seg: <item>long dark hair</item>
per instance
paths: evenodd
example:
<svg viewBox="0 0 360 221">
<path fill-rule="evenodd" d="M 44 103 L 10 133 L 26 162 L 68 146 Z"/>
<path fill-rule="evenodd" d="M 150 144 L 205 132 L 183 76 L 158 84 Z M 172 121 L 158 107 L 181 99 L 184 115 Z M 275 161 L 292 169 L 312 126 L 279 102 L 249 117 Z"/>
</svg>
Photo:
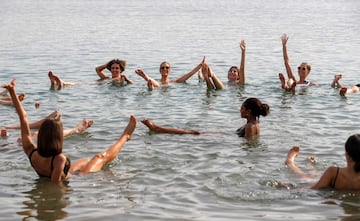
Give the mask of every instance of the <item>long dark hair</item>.
<svg viewBox="0 0 360 221">
<path fill-rule="evenodd" d="M 56 120 L 46 119 L 42 124 L 39 130 L 38 135 L 37 145 L 38 153 L 43 157 L 48 157 L 57 155 L 61 153 L 62 153 L 63 145 L 63 128 L 62 124 L 60 120 Z"/>
<path fill-rule="evenodd" d="M 347 140 L 345 144 L 345 149 L 348 154 L 355 163 L 354 168 L 355 172 L 360 172 L 360 134 L 353 134 L 355 135 L 351 135 Z"/>
<path fill-rule="evenodd" d="M 258 119 L 260 115 L 265 116 L 270 112 L 270 108 L 268 104 L 264 103 L 263 103 L 257 98 L 249 98 L 244 101 L 243 106 L 245 109 L 250 110 L 252 115 L 256 116 Z"/>
</svg>

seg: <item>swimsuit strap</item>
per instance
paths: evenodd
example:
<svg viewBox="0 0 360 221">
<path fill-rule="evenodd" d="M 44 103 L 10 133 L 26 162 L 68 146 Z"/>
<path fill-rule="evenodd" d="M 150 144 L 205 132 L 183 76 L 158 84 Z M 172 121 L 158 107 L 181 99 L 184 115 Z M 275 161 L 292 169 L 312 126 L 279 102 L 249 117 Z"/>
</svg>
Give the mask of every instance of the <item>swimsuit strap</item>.
<svg viewBox="0 0 360 221">
<path fill-rule="evenodd" d="M 335 188 L 336 181 L 338 176 L 339 171 L 339 167 L 337 167 L 337 170 L 336 175 L 334 180 L 331 184 L 331 187 L 334 188 Z"/>
<path fill-rule="evenodd" d="M 53 164 L 54 159 L 56 156 L 55 154 L 52 158 L 51 163 L 51 172 L 52 172 L 54 167 Z"/>
<path fill-rule="evenodd" d="M 31 159 L 32 155 L 36 150 L 37 152 L 37 149 L 33 149 L 31 153 L 30 153 L 28 157 L 32 167 L 33 167 L 33 164 Z"/>
</svg>

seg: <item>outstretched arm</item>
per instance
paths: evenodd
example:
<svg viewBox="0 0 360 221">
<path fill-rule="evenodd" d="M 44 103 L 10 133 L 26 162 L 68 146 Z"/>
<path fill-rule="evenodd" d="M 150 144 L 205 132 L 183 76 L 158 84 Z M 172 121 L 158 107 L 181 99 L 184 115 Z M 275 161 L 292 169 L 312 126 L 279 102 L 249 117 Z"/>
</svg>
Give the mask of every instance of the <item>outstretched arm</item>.
<svg viewBox="0 0 360 221">
<path fill-rule="evenodd" d="M 284 63 L 287 73 L 289 79 L 293 79 L 296 83 L 296 80 L 292 72 L 290 65 L 290 63 L 287 51 L 287 47 L 286 45 L 288 40 L 288 36 L 285 34 L 284 33 L 281 37 L 282 43 L 282 47 L 283 53 Z"/>
<path fill-rule="evenodd" d="M 96 72 L 101 79 L 105 79 L 110 77 L 108 76 L 104 73 L 103 74 L 103 70 L 107 68 L 108 63 L 101 65 L 95 68 Z"/>
<path fill-rule="evenodd" d="M 15 79 L 13 79 L 10 84 L 1 86 L 9 91 L 9 92 L 16 110 L 18 114 L 20 122 L 21 128 L 21 134 L 24 152 L 27 154 L 27 157 L 35 147 L 35 146 L 32 141 L 29 124 L 27 116 L 27 114 L 24 109 L 17 95 L 16 96 L 15 83 Z"/>
<path fill-rule="evenodd" d="M 242 40 L 240 44 L 241 52 L 242 50 L 241 55 L 241 57 L 239 73 L 239 83 L 244 84 L 245 84 L 245 58 L 246 44 L 245 40 Z"/>
<path fill-rule="evenodd" d="M 202 66 L 202 65 L 205 61 L 205 57 L 204 55 L 203 59 L 200 64 L 197 65 L 193 70 L 186 74 L 181 77 L 174 80 L 172 81 L 178 83 L 182 83 L 184 82 L 192 76 L 199 71 Z"/>
<path fill-rule="evenodd" d="M 151 131 L 158 133 L 178 134 L 190 134 L 199 135 L 200 133 L 199 131 L 193 130 L 189 130 L 173 128 L 168 128 L 159 126 L 150 120 L 146 119 L 145 119 L 141 121 L 144 125 L 148 127 Z"/>
</svg>

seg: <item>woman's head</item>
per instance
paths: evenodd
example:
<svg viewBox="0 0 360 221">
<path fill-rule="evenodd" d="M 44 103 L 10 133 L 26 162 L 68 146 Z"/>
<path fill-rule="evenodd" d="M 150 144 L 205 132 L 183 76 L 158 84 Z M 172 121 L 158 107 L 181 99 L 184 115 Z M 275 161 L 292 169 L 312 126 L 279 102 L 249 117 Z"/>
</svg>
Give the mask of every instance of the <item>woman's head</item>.
<svg viewBox="0 0 360 221">
<path fill-rule="evenodd" d="M 62 153 L 63 145 L 63 128 L 61 120 L 46 119 L 42 124 L 39 130 L 38 135 L 38 139 L 37 144 L 38 152 L 41 156 L 46 157 L 54 156 L 58 154 Z"/>
<path fill-rule="evenodd" d="M 345 144 L 345 150 L 348 155 L 355 163 L 354 169 L 356 172 L 360 172 L 360 134 L 354 134 L 348 138 Z"/>
<path fill-rule="evenodd" d="M 161 63 L 159 69 L 159 71 L 162 76 L 163 77 L 167 77 L 169 74 L 171 70 L 170 63 L 166 61 L 165 61 Z"/>
<path fill-rule="evenodd" d="M 247 118 L 251 116 L 253 116 L 259 118 L 260 115 L 265 116 L 269 113 L 270 109 L 269 105 L 261 102 L 259 99 L 255 98 L 247 98 L 243 103 L 240 110 L 242 119 L 243 118 Z"/>
<path fill-rule="evenodd" d="M 310 74 L 311 69 L 311 65 L 308 63 L 304 62 L 299 65 L 301 66 L 298 66 L 298 73 L 299 77 L 300 77 L 304 79 L 306 79 L 309 74 Z"/>
<path fill-rule="evenodd" d="M 228 71 L 228 81 L 233 82 L 238 80 L 239 78 L 239 70 L 237 66 L 231 66 L 229 70 Z"/>
<path fill-rule="evenodd" d="M 119 74 L 125 71 L 126 65 L 126 61 L 124 60 L 114 59 L 110 61 L 107 65 L 107 69 L 111 72 L 113 76 L 116 75 L 121 75 Z"/>
</svg>

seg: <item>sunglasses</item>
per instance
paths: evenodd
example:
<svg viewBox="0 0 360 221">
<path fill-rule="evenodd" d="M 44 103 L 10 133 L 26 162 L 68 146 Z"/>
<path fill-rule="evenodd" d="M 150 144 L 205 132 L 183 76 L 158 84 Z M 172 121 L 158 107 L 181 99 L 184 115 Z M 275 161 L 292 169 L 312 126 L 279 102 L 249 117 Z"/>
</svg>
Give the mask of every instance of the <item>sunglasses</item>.
<svg viewBox="0 0 360 221">
<path fill-rule="evenodd" d="M 160 69 L 165 70 L 170 69 L 170 67 L 168 66 L 163 66 L 161 67 L 160 68 Z"/>
<path fill-rule="evenodd" d="M 304 67 L 300 67 L 299 65 L 298 70 L 302 69 L 304 71 L 307 69 Z"/>
</svg>

